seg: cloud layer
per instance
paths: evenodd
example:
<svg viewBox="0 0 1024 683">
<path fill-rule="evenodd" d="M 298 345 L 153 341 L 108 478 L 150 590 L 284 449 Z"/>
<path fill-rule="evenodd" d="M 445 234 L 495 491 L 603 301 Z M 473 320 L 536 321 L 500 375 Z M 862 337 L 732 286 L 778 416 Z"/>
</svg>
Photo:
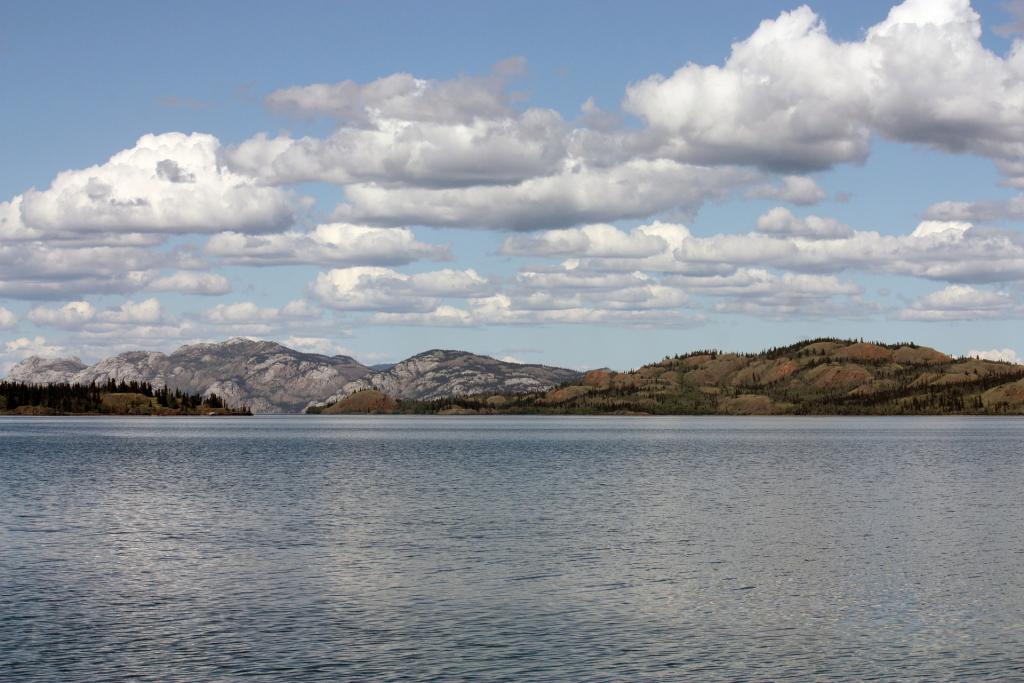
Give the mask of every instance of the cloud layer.
<svg viewBox="0 0 1024 683">
<path fill-rule="evenodd" d="M 340 330 L 369 325 L 483 326 L 576 324 L 680 327 L 739 316 L 774 320 L 866 318 L 905 323 L 1019 319 L 1024 275 L 1024 238 L 1014 224 L 1024 219 L 1024 197 L 1011 188 L 992 198 L 952 197 L 918 209 L 910 225 L 863 225 L 835 205 L 847 196 L 822 176 L 839 165 L 866 163 L 876 138 L 992 160 L 1007 187 L 1024 189 L 1024 41 L 1014 40 L 1004 55 L 983 45 L 981 19 L 968 0 L 906 0 L 852 41 L 835 40 L 820 16 L 806 5 L 762 22 L 717 65 L 686 63 L 667 75 L 653 74 L 622 86 L 620 107 L 604 111 L 590 97 L 572 114 L 535 104 L 516 89 L 528 70 L 522 57 L 499 62 L 486 74 L 429 80 L 404 71 L 369 80 L 300 84 L 271 92 L 265 104 L 301 132 L 254 132 L 227 141 L 207 133 L 155 132 L 89 167 L 59 171 L 45 187 L 26 189 L 0 202 L 0 325 L 9 337 L 6 360 L 30 349 L 54 350 L 70 339 L 89 344 L 273 334 L 309 348 L 338 349 Z M 871 283 L 880 278 L 925 280 L 887 301 Z M 726 202 L 751 210 L 717 212 L 721 226 L 692 221 L 710 204 Z M 449 228 L 480 230 L 484 234 L 451 239 Z"/>
</svg>

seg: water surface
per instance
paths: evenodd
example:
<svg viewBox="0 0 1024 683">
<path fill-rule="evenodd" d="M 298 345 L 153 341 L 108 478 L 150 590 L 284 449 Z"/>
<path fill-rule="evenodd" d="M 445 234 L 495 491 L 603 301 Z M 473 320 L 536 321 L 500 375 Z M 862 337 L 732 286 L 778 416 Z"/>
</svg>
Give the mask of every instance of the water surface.
<svg viewBox="0 0 1024 683">
<path fill-rule="evenodd" d="M 987 418 L 903 418 L 257 417 L 253 418 L 0 418 L 0 679 L 5 681 L 390 680 L 715 680 L 814 679 L 1003 680 L 1024 677 L 1024 420 Z"/>
</svg>

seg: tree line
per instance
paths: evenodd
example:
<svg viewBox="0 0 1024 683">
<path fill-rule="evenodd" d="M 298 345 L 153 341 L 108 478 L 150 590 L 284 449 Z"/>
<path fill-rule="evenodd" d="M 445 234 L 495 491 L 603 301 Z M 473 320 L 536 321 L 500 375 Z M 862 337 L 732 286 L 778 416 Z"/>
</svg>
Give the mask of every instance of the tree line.
<svg viewBox="0 0 1024 683">
<path fill-rule="evenodd" d="M 111 379 L 104 383 L 74 384 L 67 383 L 35 384 L 6 381 L 0 382 L 0 411 L 13 411 L 23 407 L 40 408 L 59 413 L 111 413 L 119 411 L 103 401 L 103 396 L 108 394 L 139 395 L 155 400 L 156 405 L 169 411 L 178 411 L 184 413 L 200 412 L 204 410 L 219 410 L 228 408 L 223 398 L 214 393 L 206 395 L 186 392 L 164 386 L 158 388 L 147 382 L 129 381 Z M 248 406 L 243 406 L 235 412 L 249 413 Z"/>
</svg>

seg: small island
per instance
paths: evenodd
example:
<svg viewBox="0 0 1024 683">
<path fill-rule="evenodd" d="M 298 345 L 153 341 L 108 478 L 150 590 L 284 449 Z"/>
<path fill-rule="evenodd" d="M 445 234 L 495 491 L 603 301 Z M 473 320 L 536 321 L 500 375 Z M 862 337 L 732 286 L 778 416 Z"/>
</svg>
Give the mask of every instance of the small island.
<svg viewBox="0 0 1024 683">
<path fill-rule="evenodd" d="M 146 382 L 109 380 L 106 384 L 73 384 L 69 383 L 35 384 L 6 381 L 0 382 L 0 415 L 134 415 L 163 416 L 252 415 L 247 405 L 237 408 L 230 407 L 215 393 L 204 395 L 187 393 L 165 387 L 157 388 Z"/>
</svg>

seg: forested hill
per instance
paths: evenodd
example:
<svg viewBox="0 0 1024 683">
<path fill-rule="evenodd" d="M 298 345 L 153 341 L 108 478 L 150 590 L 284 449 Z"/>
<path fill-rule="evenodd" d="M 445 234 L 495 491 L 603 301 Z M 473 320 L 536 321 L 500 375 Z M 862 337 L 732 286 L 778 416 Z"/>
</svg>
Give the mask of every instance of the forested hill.
<svg viewBox="0 0 1024 683">
<path fill-rule="evenodd" d="M 908 414 L 1024 414 L 1024 365 L 955 357 L 910 343 L 890 344 L 834 339 L 815 339 L 754 354 L 731 353 L 709 350 L 679 355 L 626 372 L 599 370 L 587 372 L 582 378 L 547 391 L 520 395 L 484 395 L 427 402 L 391 401 L 368 401 L 356 394 L 352 398 L 353 410 L 347 410 L 343 401 L 324 412 L 368 412 L 358 407 L 369 405 L 381 407 L 373 412 L 439 412 L 592 414 L 610 413 L 707 414 L 903 415 Z"/>
<path fill-rule="evenodd" d="M 84 384 L 57 383 L 41 385 L 5 381 L 0 383 L 0 414 L 43 415 L 72 414 L 151 415 L 243 415 L 251 413 L 247 406 L 228 406 L 222 398 L 213 393 L 207 395 L 191 394 L 163 387 L 157 388 L 146 382 L 119 382 L 111 380 L 101 384 L 94 383 Z"/>
</svg>

